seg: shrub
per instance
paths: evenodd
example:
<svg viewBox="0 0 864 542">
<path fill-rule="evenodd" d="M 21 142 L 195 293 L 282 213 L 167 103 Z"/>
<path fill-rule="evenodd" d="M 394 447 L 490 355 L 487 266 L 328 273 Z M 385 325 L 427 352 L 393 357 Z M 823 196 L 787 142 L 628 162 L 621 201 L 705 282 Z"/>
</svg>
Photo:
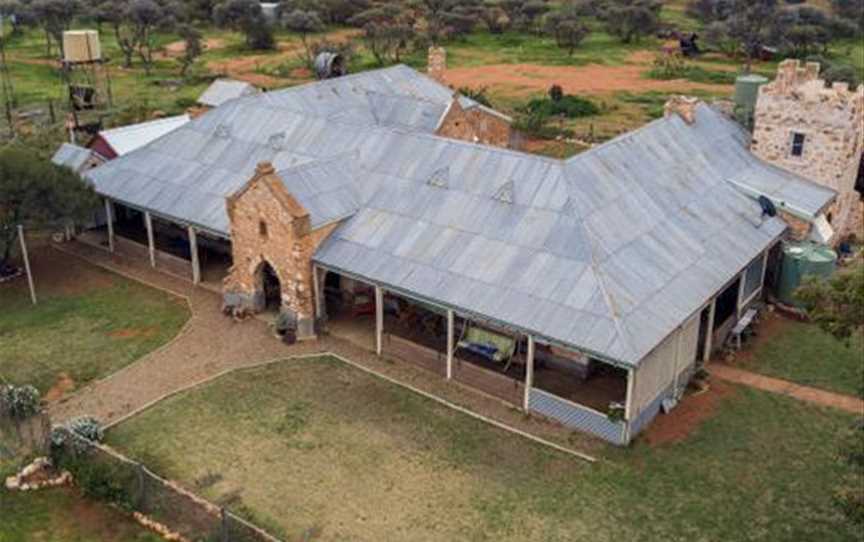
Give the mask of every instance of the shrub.
<svg viewBox="0 0 864 542">
<path fill-rule="evenodd" d="M 64 462 L 63 467 L 73 475 L 76 483 L 85 496 L 115 504 L 125 510 L 130 511 L 134 509 L 134 500 L 124 481 L 130 484 L 134 481 L 129 479 L 129 472 L 122 469 L 116 465 L 102 462 L 92 457 L 80 457 L 70 458 Z"/>
<path fill-rule="evenodd" d="M 104 438 L 104 430 L 100 422 L 94 418 L 89 416 L 83 416 L 74 418 L 67 422 L 66 427 L 75 434 L 88 440 L 95 442 L 101 442 Z"/>
<path fill-rule="evenodd" d="M 586 99 L 571 95 L 563 95 L 556 101 L 549 97 L 539 98 L 535 98 L 529 101 L 525 107 L 527 112 L 541 115 L 546 117 L 557 116 L 563 116 L 569 118 L 576 118 L 590 116 L 600 113 L 600 109 L 592 102 Z"/>
<path fill-rule="evenodd" d="M 40 404 L 41 398 L 39 392 L 35 387 L 28 385 L 23 386 L 5 385 L 0 388 L 0 412 L 16 420 L 24 420 L 36 414 L 40 411 Z"/>
</svg>

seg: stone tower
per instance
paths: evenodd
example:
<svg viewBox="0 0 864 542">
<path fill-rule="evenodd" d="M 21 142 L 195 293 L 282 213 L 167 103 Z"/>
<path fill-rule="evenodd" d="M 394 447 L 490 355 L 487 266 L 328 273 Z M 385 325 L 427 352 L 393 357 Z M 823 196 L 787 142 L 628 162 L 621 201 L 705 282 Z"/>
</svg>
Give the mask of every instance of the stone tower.
<svg viewBox="0 0 864 542">
<path fill-rule="evenodd" d="M 838 191 L 837 201 L 826 215 L 836 233 L 832 240 L 840 240 L 852 233 L 861 238 L 864 221 L 864 208 L 860 194 L 855 188 L 861 166 L 864 143 L 864 84 L 851 91 L 846 83 L 837 82 L 829 86 L 819 77 L 819 63 L 808 63 L 802 66 L 798 60 L 785 60 L 779 65 L 776 80 L 760 87 L 756 106 L 751 151 L 762 159 Z"/>
</svg>

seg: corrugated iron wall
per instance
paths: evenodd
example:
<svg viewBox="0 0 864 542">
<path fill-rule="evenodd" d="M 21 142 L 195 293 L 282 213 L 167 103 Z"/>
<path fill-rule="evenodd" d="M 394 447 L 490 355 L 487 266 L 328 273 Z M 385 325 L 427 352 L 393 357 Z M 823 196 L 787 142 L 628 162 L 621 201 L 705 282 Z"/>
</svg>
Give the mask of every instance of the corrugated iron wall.
<svg viewBox="0 0 864 542">
<path fill-rule="evenodd" d="M 617 445 L 623 445 L 627 443 L 625 436 L 625 422 L 613 422 L 606 416 L 590 409 L 580 406 L 538 389 L 533 388 L 529 397 L 529 410 L 556 420 L 568 427 L 589 433 Z"/>
</svg>

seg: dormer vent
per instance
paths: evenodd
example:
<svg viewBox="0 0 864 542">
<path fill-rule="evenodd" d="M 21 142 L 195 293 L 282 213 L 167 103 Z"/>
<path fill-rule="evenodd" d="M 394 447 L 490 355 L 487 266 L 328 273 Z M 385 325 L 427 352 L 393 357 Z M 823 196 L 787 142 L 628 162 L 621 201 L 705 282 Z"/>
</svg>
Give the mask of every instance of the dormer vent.
<svg viewBox="0 0 864 542">
<path fill-rule="evenodd" d="M 267 144 L 271 149 L 275 151 L 279 151 L 284 150 L 285 146 L 286 135 L 285 132 L 280 132 L 272 134 L 268 137 Z"/>
<path fill-rule="evenodd" d="M 512 179 L 504 184 L 497 190 L 493 196 L 493 199 L 505 203 L 509 204 L 513 204 L 515 200 L 514 193 L 514 184 Z"/>
<path fill-rule="evenodd" d="M 450 177 L 449 172 L 449 166 L 445 166 L 445 167 L 438 169 L 432 173 L 432 175 L 427 179 L 426 183 L 427 185 L 439 188 L 445 188 L 445 189 L 449 187 L 449 181 Z"/>
</svg>

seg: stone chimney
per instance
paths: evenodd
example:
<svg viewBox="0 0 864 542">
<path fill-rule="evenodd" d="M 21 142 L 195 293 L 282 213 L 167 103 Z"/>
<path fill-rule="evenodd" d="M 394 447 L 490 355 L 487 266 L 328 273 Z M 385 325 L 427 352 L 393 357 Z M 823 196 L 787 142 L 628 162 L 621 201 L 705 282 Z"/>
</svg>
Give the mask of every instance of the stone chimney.
<svg viewBox="0 0 864 542">
<path fill-rule="evenodd" d="M 680 95 L 671 97 L 664 105 L 664 117 L 669 117 L 673 114 L 677 114 L 689 125 L 693 124 L 696 120 L 696 108 L 700 102 L 699 98 Z"/>
<path fill-rule="evenodd" d="M 433 45 L 429 47 L 428 51 L 427 68 L 427 74 L 433 79 L 441 83 L 445 83 L 446 61 L 446 50 L 442 47 Z"/>
</svg>

